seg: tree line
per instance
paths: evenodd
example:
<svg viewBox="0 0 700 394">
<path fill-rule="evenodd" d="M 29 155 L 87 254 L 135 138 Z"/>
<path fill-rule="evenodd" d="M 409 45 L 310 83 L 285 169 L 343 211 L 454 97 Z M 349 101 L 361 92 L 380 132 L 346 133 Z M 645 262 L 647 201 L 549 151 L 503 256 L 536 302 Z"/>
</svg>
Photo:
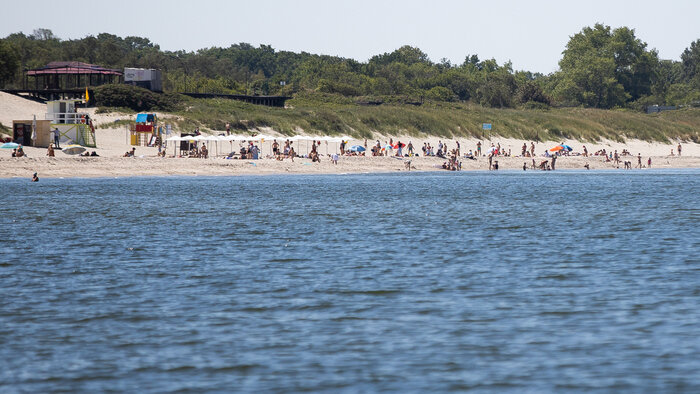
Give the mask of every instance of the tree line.
<svg viewBox="0 0 700 394">
<path fill-rule="evenodd" d="M 274 95 L 293 95 L 299 92 L 314 91 L 354 98 L 357 102 L 377 102 L 468 101 L 491 107 L 545 108 L 549 106 L 580 106 L 598 108 L 641 108 L 651 104 L 674 105 L 700 102 L 700 39 L 691 43 L 680 56 L 680 61 L 659 59 L 657 52 L 635 36 L 634 28 L 597 25 L 585 28 L 571 37 L 565 48 L 557 71 L 548 75 L 514 70 L 510 61 L 500 65 L 493 59 L 481 60 L 478 55 L 468 55 L 461 64 L 453 64 L 445 58 L 435 63 L 419 48 L 404 46 L 392 52 L 374 56 L 365 62 L 339 57 L 276 50 L 266 44 L 255 47 L 246 43 L 234 44 L 227 48 L 216 47 L 201 49 L 195 52 L 165 51 L 147 38 L 130 36 L 124 38 L 106 33 L 73 40 L 62 40 L 47 29 L 37 29 L 30 35 L 15 32 L 0 40 L 0 87 L 20 87 L 22 83 L 22 70 L 40 67 L 52 61 L 80 61 L 118 69 L 125 67 L 154 68 L 163 70 L 165 90 L 171 92 L 199 92 Z"/>
</svg>

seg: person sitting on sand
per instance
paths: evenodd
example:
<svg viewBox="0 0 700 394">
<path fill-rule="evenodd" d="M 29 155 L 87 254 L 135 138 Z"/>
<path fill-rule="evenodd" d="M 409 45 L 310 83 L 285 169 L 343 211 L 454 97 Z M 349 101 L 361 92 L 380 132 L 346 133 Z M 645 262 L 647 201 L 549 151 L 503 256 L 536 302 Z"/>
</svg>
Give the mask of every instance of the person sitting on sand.
<svg viewBox="0 0 700 394">
<path fill-rule="evenodd" d="M 99 157 L 99 155 L 95 152 L 97 151 L 93 151 L 90 155 L 92 157 Z M 163 151 L 163 155 L 164 157 L 164 153 Z"/>
<path fill-rule="evenodd" d="M 46 156 L 47 155 L 49 157 L 55 157 L 55 152 L 53 146 L 53 144 L 50 144 L 48 147 Z"/>
<path fill-rule="evenodd" d="M 25 155 L 24 151 L 23 150 L 22 146 L 19 146 L 17 149 L 15 158 L 16 157 L 24 157 Z"/>
</svg>

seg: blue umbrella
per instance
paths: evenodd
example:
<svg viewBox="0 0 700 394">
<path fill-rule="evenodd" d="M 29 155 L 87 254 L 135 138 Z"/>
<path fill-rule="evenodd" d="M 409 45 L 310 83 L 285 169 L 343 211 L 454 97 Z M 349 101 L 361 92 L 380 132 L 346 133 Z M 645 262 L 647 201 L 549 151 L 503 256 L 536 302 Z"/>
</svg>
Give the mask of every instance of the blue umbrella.
<svg viewBox="0 0 700 394">
<path fill-rule="evenodd" d="M 350 147 L 349 151 L 354 152 L 363 152 L 366 150 L 363 146 L 357 145 L 353 145 L 355 146 Z"/>
<path fill-rule="evenodd" d="M 20 145 L 16 143 L 12 142 L 8 142 L 10 143 L 5 143 L 1 145 L 0 144 L 0 148 L 5 149 L 15 149 L 19 147 Z"/>
<path fill-rule="evenodd" d="M 573 149 L 573 148 L 567 145 L 563 144 L 561 145 L 562 147 L 563 148 L 568 151 L 572 151 Z"/>
</svg>

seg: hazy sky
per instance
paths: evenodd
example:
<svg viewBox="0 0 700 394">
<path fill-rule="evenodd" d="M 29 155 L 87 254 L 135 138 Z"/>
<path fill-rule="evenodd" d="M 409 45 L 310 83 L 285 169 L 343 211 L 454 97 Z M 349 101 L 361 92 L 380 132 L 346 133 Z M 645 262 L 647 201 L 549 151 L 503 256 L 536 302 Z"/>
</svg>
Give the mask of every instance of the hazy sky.
<svg viewBox="0 0 700 394">
<path fill-rule="evenodd" d="M 140 1 L 128 0 L 67 3 L 43 0 L 0 0 L 0 8 L 6 16 L 0 26 L 0 37 L 20 31 L 30 34 L 37 27 L 49 28 L 61 39 L 74 39 L 105 32 L 124 37 L 128 35 L 146 37 L 166 50 L 194 50 L 214 46 L 227 47 L 234 43 L 268 44 L 278 50 L 334 55 L 365 61 L 374 55 L 391 51 L 405 44 L 419 47 L 435 62 L 445 57 L 454 63 L 461 64 L 467 54 L 478 54 L 481 59 L 494 58 L 500 63 L 511 60 L 515 69 L 547 73 L 555 71 L 569 37 L 587 26 L 600 22 L 613 27 L 627 26 L 636 29 L 636 36 L 658 50 L 662 59 L 678 59 L 683 50 L 700 37 L 700 0 L 605 0 L 566 1 L 530 0 L 526 1 L 484 0 L 477 1 L 415 0 L 392 1 L 386 0 L 323 1 L 318 0 L 276 1 L 253 0 L 235 1 L 192 0 L 188 1 Z M 62 16 L 72 12 L 76 17 L 72 20 Z"/>
</svg>

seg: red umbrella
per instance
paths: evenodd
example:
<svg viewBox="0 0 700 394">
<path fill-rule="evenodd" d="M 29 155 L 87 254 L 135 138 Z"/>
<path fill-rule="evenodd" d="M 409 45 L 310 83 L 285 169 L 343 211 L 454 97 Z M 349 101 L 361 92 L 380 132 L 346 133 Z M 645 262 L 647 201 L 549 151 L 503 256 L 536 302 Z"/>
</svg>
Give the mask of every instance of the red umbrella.
<svg viewBox="0 0 700 394">
<path fill-rule="evenodd" d="M 398 143 L 394 145 L 393 148 L 395 149 L 399 149 L 399 145 Z M 400 148 L 404 148 L 406 145 L 407 144 L 401 143 L 400 144 Z"/>
</svg>

